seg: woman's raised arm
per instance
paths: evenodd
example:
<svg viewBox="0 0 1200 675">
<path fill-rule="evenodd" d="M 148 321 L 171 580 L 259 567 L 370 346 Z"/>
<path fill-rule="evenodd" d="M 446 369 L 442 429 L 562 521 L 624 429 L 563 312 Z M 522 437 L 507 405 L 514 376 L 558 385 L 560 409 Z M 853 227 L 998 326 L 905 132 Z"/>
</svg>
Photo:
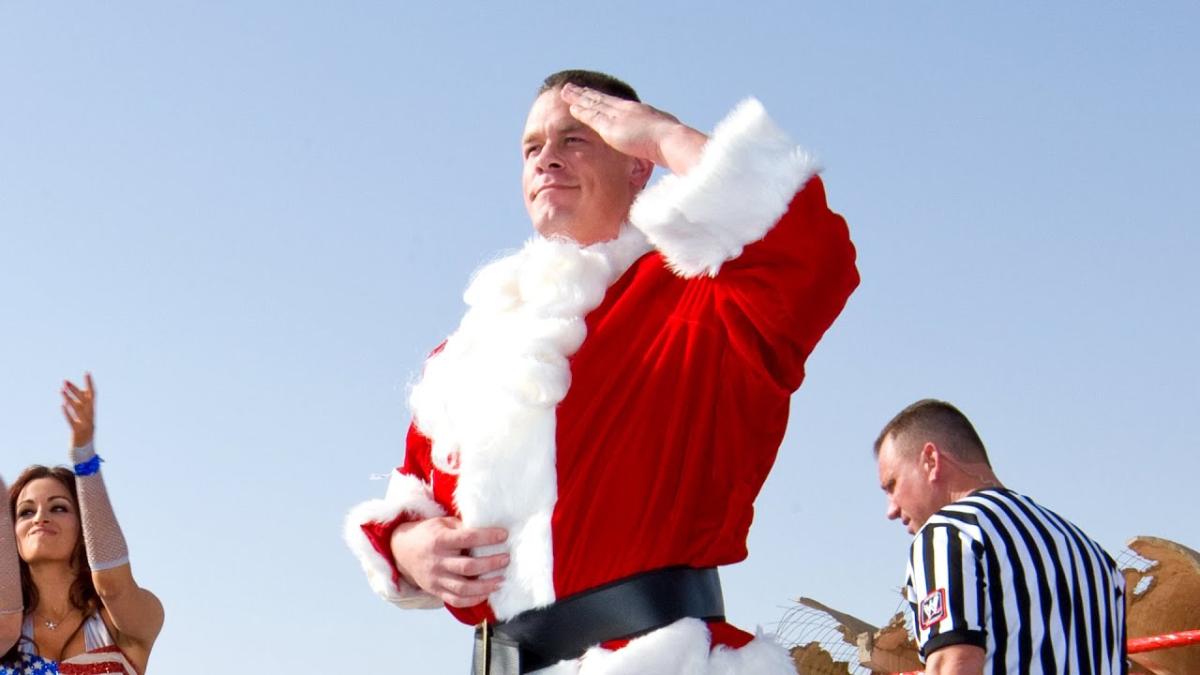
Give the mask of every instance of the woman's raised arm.
<svg viewBox="0 0 1200 675">
<path fill-rule="evenodd" d="M 0 494 L 3 498 L 0 505 L 0 654 L 7 653 L 20 637 L 23 618 L 23 599 L 20 578 L 19 561 L 13 520 L 8 497 L 8 488 L 0 476 Z"/>
<path fill-rule="evenodd" d="M 164 615 L 162 604 L 154 594 L 138 585 L 132 575 L 126 542 L 116 518 L 100 470 L 100 459 L 94 447 L 95 389 L 91 374 L 86 374 L 85 387 L 81 389 L 69 381 L 65 382 L 62 391 L 64 402 L 62 408 L 72 432 L 71 458 L 77 478 L 77 487 L 83 537 L 95 587 L 115 627 L 122 637 L 149 650 L 162 627 Z"/>
</svg>

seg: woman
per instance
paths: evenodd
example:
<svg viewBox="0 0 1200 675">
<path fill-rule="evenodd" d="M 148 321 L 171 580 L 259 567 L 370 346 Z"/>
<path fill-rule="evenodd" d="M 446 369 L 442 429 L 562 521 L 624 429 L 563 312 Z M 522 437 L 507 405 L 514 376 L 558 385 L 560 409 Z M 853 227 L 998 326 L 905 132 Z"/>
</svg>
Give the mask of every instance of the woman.
<svg viewBox="0 0 1200 675">
<path fill-rule="evenodd" d="M 95 389 L 89 373 L 83 390 L 68 381 L 62 389 L 63 411 L 71 428 L 73 470 L 32 465 L 8 488 L 9 508 L 0 513 L 0 654 L 0 675 L 35 673 L 142 675 L 164 618 L 161 602 L 149 591 L 139 587 L 132 575 L 125 541 L 114 515 L 99 469 L 100 460 L 93 447 Z"/>
</svg>

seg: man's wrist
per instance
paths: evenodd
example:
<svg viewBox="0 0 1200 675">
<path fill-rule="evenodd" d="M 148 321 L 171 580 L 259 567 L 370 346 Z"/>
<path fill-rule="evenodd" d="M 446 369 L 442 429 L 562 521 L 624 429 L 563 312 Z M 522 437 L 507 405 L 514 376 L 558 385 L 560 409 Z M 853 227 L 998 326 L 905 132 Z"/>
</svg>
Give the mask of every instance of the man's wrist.
<svg viewBox="0 0 1200 675">
<path fill-rule="evenodd" d="M 399 580 L 414 587 L 418 587 L 409 570 L 400 562 L 405 557 L 399 554 L 407 549 L 403 538 L 409 531 L 422 521 L 416 520 L 399 523 L 392 532 L 389 542 L 389 551 L 391 555 L 391 563 L 394 573 L 398 576 Z"/>
<path fill-rule="evenodd" d="M 702 152 L 708 138 L 705 134 L 680 122 L 676 121 L 669 129 L 664 132 L 659 143 L 659 158 L 656 163 L 677 175 L 684 175 L 698 163 Z"/>
</svg>

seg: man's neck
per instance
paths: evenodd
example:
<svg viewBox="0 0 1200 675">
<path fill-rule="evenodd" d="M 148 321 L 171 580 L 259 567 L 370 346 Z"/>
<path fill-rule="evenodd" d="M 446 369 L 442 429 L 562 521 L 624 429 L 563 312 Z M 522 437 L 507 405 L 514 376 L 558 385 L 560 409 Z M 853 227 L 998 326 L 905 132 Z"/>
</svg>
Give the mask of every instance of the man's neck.
<svg viewBox="0 0 1200 675">
<path fill-rule="evenodd" d="M 958 467 L 958 475 L 954 485 L 948 492 L 953 502 L 964 498 L 977 491 L 990 488 L 1004 488 L 988 464 L 969 464 Z"/>
<path fill-rule="evenodd" d="M 564 233 L 555 233 L 548 235 L 541 235 L 543 238 L 567 240 L 576 244 L 581 248 L 585 248 L 593 245 L 615 240 L 619 238 L 620 230 L 616 232 L 609 233 L 603 236 L 578 236 L 574 234 Z"/>
<path fill-rule="evenodd" d="M 538 229 L 535 225 L 535 230 L 543 237 L 549 239 L 557 238 L 570 240 L 576 243 L 581 247 L 585 247 L 619 238 L 627 222 L 627 218 L 622 220 L 614 226 L 610 223 L 603 226 L 582 227 L 569 223 L 561 224 L 555 227 L 551 227 L 546 230 Z"/>
</svg>

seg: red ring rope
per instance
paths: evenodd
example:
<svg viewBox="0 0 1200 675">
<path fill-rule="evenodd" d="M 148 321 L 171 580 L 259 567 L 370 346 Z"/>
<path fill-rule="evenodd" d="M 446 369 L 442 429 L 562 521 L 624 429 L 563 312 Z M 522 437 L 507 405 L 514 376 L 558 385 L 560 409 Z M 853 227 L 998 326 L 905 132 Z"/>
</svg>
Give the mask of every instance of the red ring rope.
<svg viewBox="0 0 1200 675">
<path fill-rule="evenodd" d="M 1127 644 L 1127 651 L 1131 654 L 1196 644 L 1200 644 L 1200 630 L 1189 630 L 1180 632 L 1148 637 L 1130 639 Z"/>
<path fill-rule="evenodd" d="M 1160 635 L 1129 639 L 1127 643 L 1127 652 L 1131 654 L 1200 644 L 1200 629 Z M 899 673 L 894 675 L 924 675 L 920 670 L 911 672 Z"/>
</svg>

